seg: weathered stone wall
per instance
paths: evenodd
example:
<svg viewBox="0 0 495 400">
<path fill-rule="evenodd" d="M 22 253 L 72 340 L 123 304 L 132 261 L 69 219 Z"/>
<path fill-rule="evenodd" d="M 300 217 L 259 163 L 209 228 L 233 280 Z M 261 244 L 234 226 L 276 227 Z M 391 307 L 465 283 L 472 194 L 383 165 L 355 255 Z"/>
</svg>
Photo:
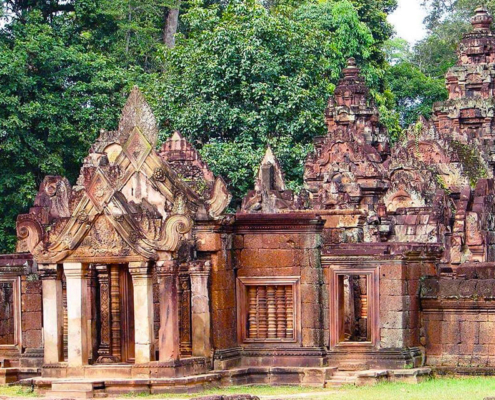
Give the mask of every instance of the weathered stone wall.
<svg viewBox="0 0 495 400">
<path fill-rule="evenodd" d="M 414 347 L 420 345 L 419 306 L 419 294 L 420 280 L 421 276 L 435 273 L 435 264 L 426 262 L 399 262 L 383 263 L 380 268 L 380 348 L 387 348 Z"/>
<path fill-rule="evenodd" d="M 234 251 L 238 277 L 264 277 L 285 276 L 300 277 L 301 321 L 301 339 L 300 344 L 304 347 L 320 347 L 328 343 L 328 291 L 325 285 L 326 278 L 321 267 L 319 250 L 320 244 L 320 235 L 316 233 L 287 232 L 283 233 L 267 231 L 263 233 L 252 233 L 236 234 L 234 239 L 235 247 Z"/>
<path fill-rule="evenodd" d="M 22 338 L 23 348 L 39 349 L 43 347 L 42 338 L 42 289 L 41 280 L 33 279 L 34 275 L 22 276 L 21 287 L 21 301 L 22 323 Z"/>
<path fill-rule="evenodd" d="M 462 273 L 446 277 L 425 279 L 421 286 L 422 325 L 421 330 L 421 342 L 425 346 L 427 356 L 426 363 L 433 366 L 453 368 L 460 368 L 464 367 L 477 368 L 495 367 L 495 308 L 493 302 L 495 298 L 495 265 L 488 268 L 486 264 L 482 264 L 479 269 L 471 268 L 461 270 Z"/>
<path fill-rule="evenodd" d="M 41 282 L 38 277 L 30 255 L 0 255 L 0 344 L 6 346 L 0 350 L 0 357 L 12 360 L 17 360 L 22 357 L 21 364 L 28 366 L 38 365 L 42 360 L 42 301 Z"/>
<path fill-rule="evenodd" d="M 227 233 L 223 233 L 212 226 L 208 227 L 204 226 L 196 234 L 196 242 L 199 255 L 203 258 L 207 258 L 211 261 L 210 297 L 210 308 L 212 324 L 212 344 L 215 350 L 223 350 L 237 347 L 237 335 L 235 299 L 235 284 L 234 269 L 231 261 L 232 235 Z"/>
</svg>

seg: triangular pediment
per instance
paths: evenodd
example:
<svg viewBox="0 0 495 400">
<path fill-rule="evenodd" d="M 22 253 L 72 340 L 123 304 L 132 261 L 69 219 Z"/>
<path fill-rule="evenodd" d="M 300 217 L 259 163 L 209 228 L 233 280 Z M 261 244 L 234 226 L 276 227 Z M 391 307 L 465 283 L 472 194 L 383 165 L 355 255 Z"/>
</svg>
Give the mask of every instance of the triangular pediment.
<svg viewBox="0 0 495 400">
<path fill-rule="evenodd" d="M 76 185 L 72 188 L 68 197 L 69 208 L 65 217 L 50 222 L 50 228 L 46 234 L 40 233 L 43 239 L 32 251 L 37 261 L 43 263 L 56 263 L 66 260 L 84 260 L 88 262 L 95 262 L 118 258 L 156 260 L 159 253 L 176 251 L 183 237 L 188 235 L 196 218 L 216 218 L 227 207 L 230 196 L 222 179 L 209 176 L 211 187 L 206 197 L 194 190 L 156 150 L 157 129 L 155 118 L 139 90 L 134 88 L 124 109 L 118 130 L 114 132 L 102 132 L 85 159 Z"/>
<path fill-rule="evenodd" d="M 147 259 L 134 248 L 133 243 L 129 244 L 115 228 L 109 218 L 104 215 L 99 215 L 95 220 L 91 228 L 85 237 L 81 241 L 79 245 L 73 250 L 67 258 L 67 261 L 88 261 L 97 260 L 101 262 L 106 260 L 128 258 L 137 259 Z"/>
</svg>

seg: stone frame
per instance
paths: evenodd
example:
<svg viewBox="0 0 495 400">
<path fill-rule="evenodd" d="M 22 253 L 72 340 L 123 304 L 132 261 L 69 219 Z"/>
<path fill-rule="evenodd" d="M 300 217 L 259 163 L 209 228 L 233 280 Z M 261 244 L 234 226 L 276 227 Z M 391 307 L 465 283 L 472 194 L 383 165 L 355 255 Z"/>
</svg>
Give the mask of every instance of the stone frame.
<svg viewBox="0 0 495 400">
<path fill-rule="evenodd" d="M 2 274 L 0 278 L 0 283 L 12 283 L 13 287 L 14 309 L 14 337 L 15 343 L 11 344 L 0 344 L 0 350 L 15 350 L 22 351 L 22 319 L 21 296 L 21 276 L 11 276 Z"/>
<path fill-rule="evenodd" d="M 329 300 L 330 304 L 329 321 L 330 332 L 329 337 L 329 347 L 331 351 L 337 348 L 354 348 L 358 347 L 363 348 L 377 348 L 380 338 L 379 313 L 379 266 L 375 265 L 366 266 L 362 266 L 354 268 L 347 265 L 333 265 L 329 267 Z M 367 277 L 368 297 L 368 314 L 370 323 L 371 335 L 371 340 L 366 342 L 340 342 L 339 305 L 339 301 L 338 297 L 339 289 L 339 281 L 338 277 L 343 275 L 364 275 Z"/>
<path fill-rule="evenodd" d="M 301 314 L 300 277 L 292 276 L 285 277 L 237 277 L 237 324 L 238 342 L 241 344 L 265 344 L 269 345 L 276 344 L 295 344 L 301 342 Z M 294 337 L 285 339 L 276 338 L 254 339 L 249 339 L 246 332 L 248 312 L 247 305 L 247 288 L 250 286 L 261 286 L 263 285 L 269 286 L 272 285 L 283 285 L 292 286 L 293 294 L 293 305 Z"/>
</svg>

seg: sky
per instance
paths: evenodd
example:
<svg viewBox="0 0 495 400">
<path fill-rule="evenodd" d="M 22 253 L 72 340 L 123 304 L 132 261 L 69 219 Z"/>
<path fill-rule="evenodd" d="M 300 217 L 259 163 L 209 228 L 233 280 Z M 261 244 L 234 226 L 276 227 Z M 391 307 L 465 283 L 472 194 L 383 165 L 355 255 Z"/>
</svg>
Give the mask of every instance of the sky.
<svg viewBox="0 0 495 400">
<path fill-rule="evenodd" d="M 423 20 L 426 16 L 426 12 L 423 7 L 421 7 L 421 0 L 398 0 L 399 5 L 397 9 L 393 14 L 389 16 L 389 20 L 395 27 L 398 36 L 404 38 L 413 45 L 417 41 L 422 39 L 426 34 L 423 24 Z"/>
</svg>

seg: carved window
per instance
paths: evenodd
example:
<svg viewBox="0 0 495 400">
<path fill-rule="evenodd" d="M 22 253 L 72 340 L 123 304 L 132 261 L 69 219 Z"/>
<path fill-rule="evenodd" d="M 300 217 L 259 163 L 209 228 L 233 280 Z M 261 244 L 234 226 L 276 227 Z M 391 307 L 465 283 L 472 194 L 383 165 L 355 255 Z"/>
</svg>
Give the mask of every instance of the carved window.
<svg viewBox="0 0 495 400">
<path fill-rule="evenodd" d="M 291 277 L 287 278 L 275 277 L 271 278 L 239 278 L 238 282 L 239 312 L 239 332 L 241 341 L 246 343 L 259 342 L 295 342 L 298 338 L 298 314 L 299 280 Z"/>
<path fill-rule="evenodd" d="M 21 331 L 20 330 L 20 281 L 17 277 L 13 279 L 0 279 L 0 348 L 16 348 L 20 346 Z"/>
</svg>

